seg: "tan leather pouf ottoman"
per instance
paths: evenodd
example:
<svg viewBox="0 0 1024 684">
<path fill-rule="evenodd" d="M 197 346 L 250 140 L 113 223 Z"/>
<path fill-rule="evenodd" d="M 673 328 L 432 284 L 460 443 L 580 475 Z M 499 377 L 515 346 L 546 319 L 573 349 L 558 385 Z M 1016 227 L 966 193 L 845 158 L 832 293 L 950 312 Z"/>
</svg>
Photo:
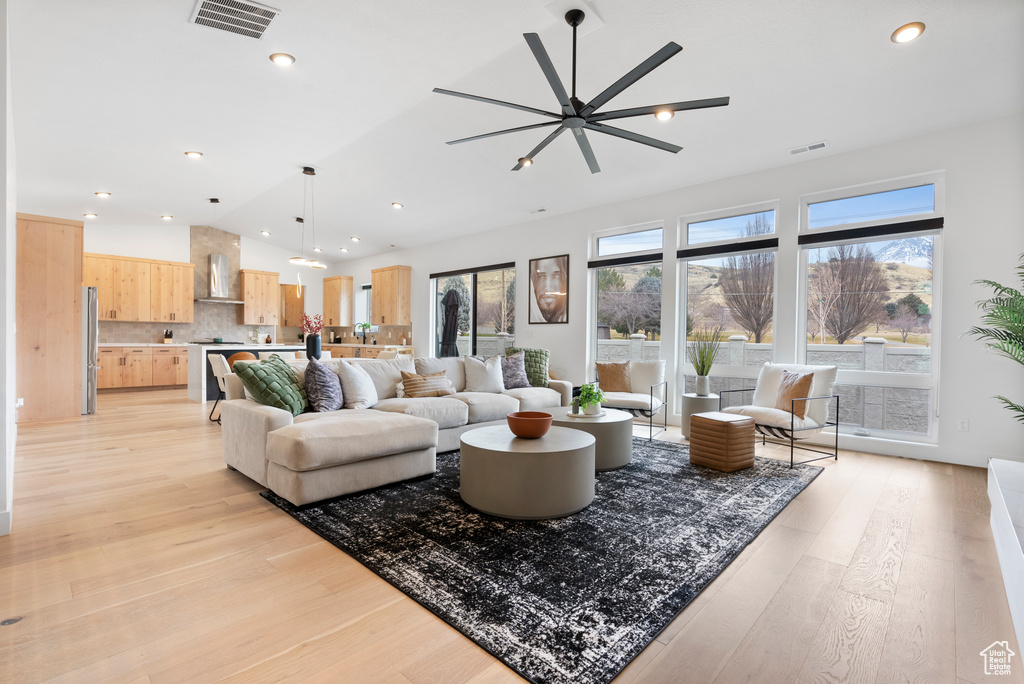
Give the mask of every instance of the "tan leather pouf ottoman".
<svg viewBox="0 0 1024 684">
<path fill-rule="evenodd" d="M 699 465 L 725 472 L 731 472 L 754 466 L 754 421 L 751 417 L 720 412 L 706 412 L 692 415 L 690 421 L 690 445 L 689 458 L 691 464 Z"/>
</svg>

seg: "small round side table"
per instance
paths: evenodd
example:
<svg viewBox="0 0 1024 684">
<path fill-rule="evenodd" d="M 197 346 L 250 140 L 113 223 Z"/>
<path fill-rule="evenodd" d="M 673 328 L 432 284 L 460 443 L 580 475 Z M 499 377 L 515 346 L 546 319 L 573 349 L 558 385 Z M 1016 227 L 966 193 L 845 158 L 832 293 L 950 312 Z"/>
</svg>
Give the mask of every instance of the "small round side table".
<svg viewBox="0 0 1024 684">
<path fill-rule="evenodd" d="M 693 414 L 698 413 L 718 411 L 720 400 L 719 395 L 715 394 L 710 394 L 706 396 L 700 396 L 694 393 L 683 393 L 682 398 L 681 421 L 681 433 L 688 441 L 690 436 L 690 418 Z"/>
</svg>

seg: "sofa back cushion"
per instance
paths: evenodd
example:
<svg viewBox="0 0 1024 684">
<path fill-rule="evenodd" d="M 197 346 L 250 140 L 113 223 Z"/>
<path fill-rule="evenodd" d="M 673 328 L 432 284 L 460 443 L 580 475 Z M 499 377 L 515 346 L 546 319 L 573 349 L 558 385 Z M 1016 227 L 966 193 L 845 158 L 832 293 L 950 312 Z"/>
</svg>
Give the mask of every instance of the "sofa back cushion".
<svg viewBox="0 0 1024 684">
<path fill-rule="evenodd" d="M 629 367 L 629 362 L 596 363 L 597 375 L 601 390 L 607 392 L 624 392 L 629 393 L 633 392 Z"/>
<path fill-rule="evenodd" d="M 433 375 L 441 371 L 445 371 L 446 376 L 457 393 L 465 390 L 466 382 L 463 357 L 429 358 L 415 358 L 415 372 L 420 375 Z"/>
<path fill-rule="evenodd" d="M 814 377 L 808 396 L 814 397 L 831 395 L 838 371 L 837 366 L 827 366 L 784 364 L 773 364 L 767 361 L 760 371 L 751 405 L 767 408 L 775 408 L 784 371 L 801 374 L 813 373 Z M 819 425 L 826 421 L 830 401 L 823 400 L 809 401 L 805 417 Z"/>
<path fill-rule="evenodd" d="M 525 353 L 521 351 L 503 357 L 502 362 L 503 385 L 505 390 L 531 387 L 526 371 L 525 364 Z"/>
<path fill-rule="evenodd" d="M 438 397 L 455 394 L 450 382 L 445 376 L 445 371 L 430 375 L 422 375 L 401 371 L 404 398 L 415 398 Z"/>
<path fill-rule="evenodd" d="M 412 372 L 416 369 L 410 358 L 396 358 L 394 359 L 374 359 L 356 360 L 352 362 L 364 369 L 371 379 L 376 390 L 378 399 L 396 398 L 396 385 L 402 381 L 401 372 Z"/>
<path fill-rule="evenodd" d="M 294 417 L 307 410 L 309 405 L 305 390 L 298 382 L 294 372 L 280 357 L 274 355 L 264 361 L 254 362 L 237 361 L 233 368 L 235 374 L 255 400 L 260 403 L 289 411 Z"/>
</svg>

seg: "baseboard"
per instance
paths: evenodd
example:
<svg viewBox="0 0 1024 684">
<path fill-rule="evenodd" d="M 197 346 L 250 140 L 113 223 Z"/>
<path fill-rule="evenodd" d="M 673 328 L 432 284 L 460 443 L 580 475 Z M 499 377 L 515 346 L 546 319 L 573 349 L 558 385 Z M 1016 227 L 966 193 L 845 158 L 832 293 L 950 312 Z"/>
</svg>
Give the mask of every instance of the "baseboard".
<svg viewBox="0 0 1024 684">
<path fill-rule="evenodd" d="M 5 511 L 0 511 L 0 536 L 6 536 L 10 534 L 12 525 L 12 513 L 9 509 Z"/>
</svg>

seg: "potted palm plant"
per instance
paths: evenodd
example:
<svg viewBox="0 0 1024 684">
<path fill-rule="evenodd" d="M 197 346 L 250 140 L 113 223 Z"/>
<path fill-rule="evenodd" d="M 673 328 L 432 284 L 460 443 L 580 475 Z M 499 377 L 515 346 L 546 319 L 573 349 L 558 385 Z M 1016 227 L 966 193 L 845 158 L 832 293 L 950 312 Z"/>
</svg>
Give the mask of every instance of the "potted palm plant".
<svg viewBox="0 0 1024 684">
<path fill-rule="evenodd" d="M 985 341 L 986 345 L 1000 354 L 1024 366 L 1024 254 L 1021 254 L 1017 272 L 1022 285 L 1022 291 L 988 280 L 979 280 L 975 283 L 991 287 L 995 296 L 977 303 L 983 313 L 982 322 L 984 326 L 974 326 L 967 333 Z M 1015 414 L 1018 421 L 1024 423 L 1024 404 L 1015 403 L 1005 396 L 995 396 L 1005 407 Z"/>
<path fill-rule="evenodd" d="M 695 329 L 692 334 L 692 339 L 687 346 L 687 358 L 693 365 L 697 375 L 696 382 L 696 395 L 701 396 L 708 396 L 710 392 L 710 385 L 708 376 L 720 347 L 722 329 L 720 326 L 712 329 L 704 327 Z"/>
</svg>

